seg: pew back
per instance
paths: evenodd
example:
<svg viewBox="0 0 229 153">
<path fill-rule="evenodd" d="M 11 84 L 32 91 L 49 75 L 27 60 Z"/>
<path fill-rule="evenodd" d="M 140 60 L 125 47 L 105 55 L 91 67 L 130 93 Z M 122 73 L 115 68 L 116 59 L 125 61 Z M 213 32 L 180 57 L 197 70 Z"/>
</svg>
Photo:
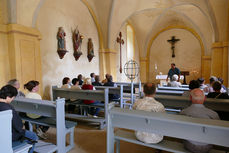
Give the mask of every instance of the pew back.
<svg viewBox="0 0 229 153">
<path fill-rule="evenodd" d="M 127 129 L 145 131 L 145 132 L 161 134 L 166 136 L 178 138 L 183 139 L 187 139 L 200 142 L 218 145 L 222 146 L 229 147 L 229 143 L 228 139 L 229 135 L 229 123 L 226 121 L 195 118 L 179 115 L 168 114 L 164 113 L 148 112 L 144 111 L 123 109 L 113 107 L 109 111 L 107 133 L 107 153 L 111 153 L 114 152 L 114 142 L 115 140 L 114 127 L 123 128 Z"/>
</svg>

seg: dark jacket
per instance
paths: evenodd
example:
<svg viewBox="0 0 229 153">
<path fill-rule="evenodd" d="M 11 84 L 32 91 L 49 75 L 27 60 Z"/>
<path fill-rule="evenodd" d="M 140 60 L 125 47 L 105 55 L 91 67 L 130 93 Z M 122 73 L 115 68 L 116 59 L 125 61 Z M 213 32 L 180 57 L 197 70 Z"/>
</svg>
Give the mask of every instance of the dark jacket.
<svg viewBox="0 0 229 153">
<path fill-rule="evenodd" d="M 9 104 L 2 102 L 0 102 L 0 111 L 11 110 L 12 110 L 13 117 L 12 118 L 12 141 L 16 141 L 21 139 L 23 135 L 24 137 L 25 135 L 25 130 L 23 129 L 23 125 L 22 121 L 20 117 L 15 110 L 14 107 Z"/>
<path fill-rule="evenodd" d="M 95 86 L 101 86 L 103 85 L 99 82 L 93 82 L 92 85 Z"/>
<path fill-rule="evenodd" d="M 229 97 L 227 93 L 213 92 L 209 93 L 207 96 L 207 98 L 211 98 L 222 99 L 229 99 Z"/>
<path fill-rule="evenodd" d="M 120 98 L 120 95 L 116 94 L 109 94 L 109 100 L 116 100 Z M 113 82 L 107 82 L 103 85 L 105 86 L 109 86 L 114 87 L 115 85 L 115 83 Z"/>
</svg>

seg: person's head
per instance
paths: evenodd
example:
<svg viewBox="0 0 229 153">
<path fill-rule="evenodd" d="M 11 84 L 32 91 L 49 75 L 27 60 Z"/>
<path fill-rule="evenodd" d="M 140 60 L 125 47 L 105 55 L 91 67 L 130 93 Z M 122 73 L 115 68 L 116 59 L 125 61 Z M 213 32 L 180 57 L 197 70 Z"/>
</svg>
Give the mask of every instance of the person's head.
<svg viewBox="0 0 229 153">
<path fill-rule="evenodd" d="M 95 73 L 91 73 L 90 76 L 92 78 L 96 77 L 95 76 Z"/>
<path fill-rule="evenodd" d="M 111 75 L 107 78 L 107 82 L 113 82 L 113 77 Z"/>
<path fill-rule="evenodd" d="M 210 82 L 210 84 L 212 84 L 216 81 L 218 81 L 218 80 L 215 76 L 211 76 L 209 80 Z"/>
<path fill-rule="evenodd" d="M 86 85 L 91 85 L 91 79 L 89 78 L 85 78 L 83 84 Z"/>
<path fill-rule="evenodd" d="M 220 82 L 219 81 L 215 81 L 212 86 L 214 91 L 216 92 L 220 92 L 222 86 Z"/>
<path fill-rule="evenodd" d="M 75 79 L 72 79 L 72 84 L 75 85 L 79 85 L 79 80 L 77 78 L 73 78 Z"/>
<path fill-rule="evenodd" d="M 79 74 L 77 78 L 80 80 L 82 80 L 82 74 Z"/>
<path fill-rule="evenodd" d="M 156 91 L 156 87 L 154 83 L 146 83 L 145 85 L 144 83 L 143 91 L 146 97 L 147 96 L 153 96 L 154 95 Z"/>
<path fill-rule="evenodd" d="M 17 96 L 18 92 L 16 88 L 11 85 L 5 85 L 7 86 L 3 86 L 0 90 L 0 98 L 5 100 L 7 104 L 8 103 L 9 103 Z"/>
<path fill-rule="evenodd" d="M 95 82 L 100 82 L 100 78 L 99 75 L 96 75 L 95 78 Z"/>
<path fill-rule="evenodd" d="M 106 74 L 105 77 L 107 80 L 110 76 L 110 74 Z"/>
<path fill-rule="evenodd" d="M 175 63 L 171 63 L 171 68 L 174 69 L 175 69 L 176 66 Z"/>
<path fill-rule="evenodd" d="M 25 84 L 24 83 L 24 88 L 31 92 L 38 92 L 39 90 L 39 83 L 40 82 L 34 80 L 30 81 Z"/>
<path fill-rule="evenodd" d="M 200 83 L 196 80 L 191 80 L 189 84 L 189 89 L 192 90 L 196 88 L 199 88 L 200 87 Z"/>
<path fill-rule="evenodd" d="M 203 104 L 205 100 L 206 97 L 205 97 L 204 93 L 201 89 L 197 88 L 195 89 L 193 89 L 190 93 L 190 98 L 193 104 Z"/>
<path fill-rule="evenodd" d="M 62 85 L 69 84 L 70 82 L 70 78 L 66 77 L 64 77 L 62 81 Z"/>
<path fill-rule="evenodd" d="M 174 74 L 172 77 L 172 80 L 170 81 L 177 81 L 178 79 L 178 75 Z"/>
<path fill-rule="evenodd" d="M 20 84 L 18 80 L 17 79 L 13 79 L 8 81 L 8 85 L 10 85 L 14 87 L 18 90 L 20 88 Z"/>
<path fill-rule="evenodd" d="M 201 84 L 199 85 L 204 84 L 205 81 L 204 78 L 198 78 L 198 80 L 197 81 Z"/>
</svg>

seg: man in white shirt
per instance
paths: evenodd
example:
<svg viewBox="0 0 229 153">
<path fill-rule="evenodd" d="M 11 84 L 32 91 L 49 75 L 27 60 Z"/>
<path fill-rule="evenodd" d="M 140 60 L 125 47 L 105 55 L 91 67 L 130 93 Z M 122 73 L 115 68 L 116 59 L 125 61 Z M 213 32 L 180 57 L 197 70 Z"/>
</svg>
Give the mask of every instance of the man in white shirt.
<svg viewBox="0 0 229 153">
<path fill-rule="evenodd" d="M 155 91 L 156 93 L 156 88 L 155 84 L 151 83 L 146 83 L 144 86 L 144 91 L 145 97 L 136 101 L 133 106 L 133 109 L 140 110 L 142 110 L 154 112 L 165 112 L 165 109 L 163 105 L 159 102 L 154 99 Z M 144 132 L 142 131 L 136 131 L 135 133 L 138 140 L 139 140 L 145 143 L 158 143 L 163 140 L 163 136 L 158 134 Z"/>
</svg>

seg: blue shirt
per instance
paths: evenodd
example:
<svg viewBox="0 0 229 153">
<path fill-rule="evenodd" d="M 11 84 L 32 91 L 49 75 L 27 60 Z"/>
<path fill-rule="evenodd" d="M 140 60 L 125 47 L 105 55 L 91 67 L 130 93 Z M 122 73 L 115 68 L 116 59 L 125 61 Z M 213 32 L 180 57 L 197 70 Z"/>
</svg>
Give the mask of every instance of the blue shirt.
<svg viewBox="0 0 229 153">
<path fill-rule="evenodd" d="M 175 75 L 173 74 L 180 75 L 180 70 L 179 69 L 175 67 L 175 69 L 173 69 L 171 68 L 168 73 L 168 75 L 170 79 L 171 80 L 172 80 L 172 76 Z"/>
</svg>

